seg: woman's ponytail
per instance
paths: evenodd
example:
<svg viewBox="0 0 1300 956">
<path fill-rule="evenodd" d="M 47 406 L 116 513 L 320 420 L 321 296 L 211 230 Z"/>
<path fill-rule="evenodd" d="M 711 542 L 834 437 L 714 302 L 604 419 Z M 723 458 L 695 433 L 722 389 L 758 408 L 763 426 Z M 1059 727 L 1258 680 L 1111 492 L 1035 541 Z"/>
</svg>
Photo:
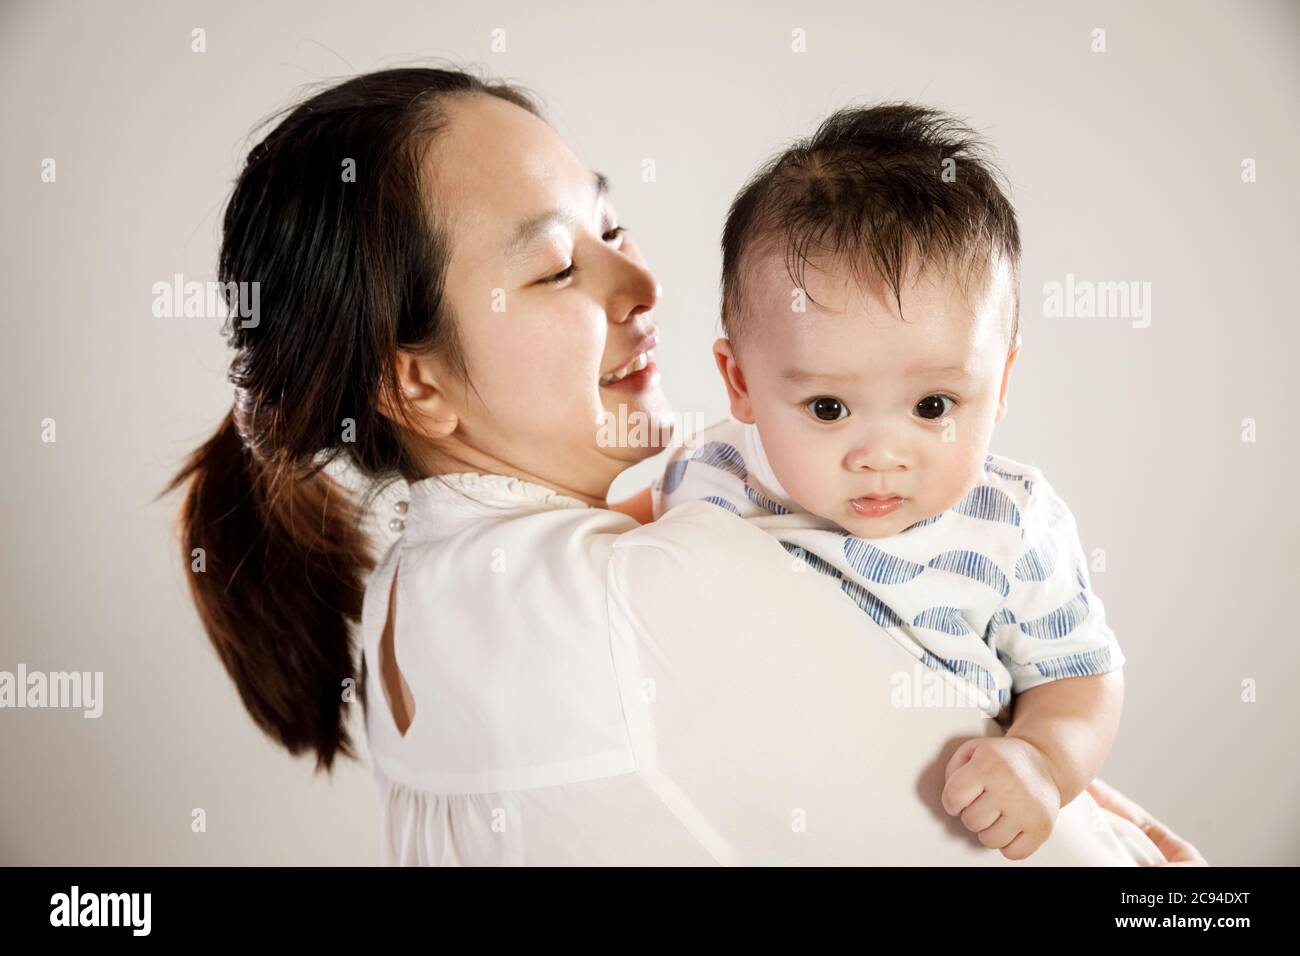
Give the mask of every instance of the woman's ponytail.
<svg viewBox="0 0 1300 956">
<path fill-rule="evenodd" d="M 344 683 L 355 675 L 349 625 L 359 619 L 365 580 L 374 563 L 360 516 L 383 481 L 424 477 L 399 428 L 381 409 L 403 410 L 392 369 L 399 349 L 441 354 L 463 369 L 454 324 L 442 300 L 447 264 L 446 234 L 424 197 L 428 145 L 446 125 L 445 99 L 461 96 L 493 96 L 538 113 L 527 91 L 456 70 L 403 68 L 365 74 L 326 89 L 295 107 L 251 150 L 225 210 L 218 273 L 231 318 L 233 408 L 214 435 L 192 454 L 167 489 L 189 486 L 180 517 L 184 557 L 200 619 L 255 722 L 293 753 L 312 751 L 327 770 L 339 753 L 351 756 Z M 340 457 L 373 484 L 356 502 L 323 469 Z M 363 659 L 355 696 L 365 707 Z"/>
<path fill-rule="evenodd" d="M 203 627 L 255 723 L 292 753 L 315 752 L 318 768 L 330 769 L 336 755 L 354 756 L 344 701 L 345 682 L 356 677 L 348 621 L 359 621 L 365 574 L 374 566 L 365 532 L 348 494 L 321 469 L 305 477 L 257 460 L 241 438 L 232 409 L 214 435 L 191 455 L 170 486 L 189 485 L 180 515 L 183 558 L 189 569 L 189 584 Z"/>
</svg>

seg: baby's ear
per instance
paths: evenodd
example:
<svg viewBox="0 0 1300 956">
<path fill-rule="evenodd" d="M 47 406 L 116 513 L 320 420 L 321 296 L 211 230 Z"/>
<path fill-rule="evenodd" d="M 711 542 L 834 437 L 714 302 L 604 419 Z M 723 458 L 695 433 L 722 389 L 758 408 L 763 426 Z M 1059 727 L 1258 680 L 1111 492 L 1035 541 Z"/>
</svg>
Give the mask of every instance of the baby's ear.
<svg viewBox="0 0 1300 956">
<path fill-rule="evenodd" d="M 1006 414 L 1007 406 L 1007 397 L 1011 372 L 1020 351 L 1021 336 L 1017 334 L 1007 357 L 1004 370 L 1000 391 L 998 406 L 994 422 L 1000 422 Z"/>
<path fill-rule="evenodd" d="M 713 351 L 716 364 L 726 386 L 732 415 L 737 420 L 751 425 L 755 421 L 746 382 L 729 340 L 725 338 L 719 338 L 714 342 Z"/>
</svg>

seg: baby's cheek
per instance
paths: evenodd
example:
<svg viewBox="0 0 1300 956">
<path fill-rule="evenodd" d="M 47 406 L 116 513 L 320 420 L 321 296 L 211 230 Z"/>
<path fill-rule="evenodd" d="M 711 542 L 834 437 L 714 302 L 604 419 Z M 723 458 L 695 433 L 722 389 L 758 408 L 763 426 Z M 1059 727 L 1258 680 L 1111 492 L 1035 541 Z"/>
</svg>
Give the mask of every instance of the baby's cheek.
<svg viewBox="0 0 1300 956">
<path fill-rule="evenodd" d="M 957 459 L 950 463 L 945 483 L 942 510 L 946 510 L 957 504 L 981 479 L 983 455 L 974 456 L 967 451 Z"/>
<path fill-rule="evenodd" d="M 822 496 L 816 493 L 818 484 L 815 470 L 796 459 L 794 462 L 786 461 L 783 467 L 778 467 L 772 461 L 773 472 L 787 493 L 802 507 L 815 512 L 819 506 Z"/>
<path fill-rule="evenodd" d="M 801 508 L 819 516 L 825 516 L 834 494 L 832 484 L 835 475 L 834 466 L 818 461 L 809 449 L 800 450 L 796 447 L 781 447 L 775 451 L 769 446 L 767 450 L 770 465 L 777 479 L 788 494 Z"/>
</svg>

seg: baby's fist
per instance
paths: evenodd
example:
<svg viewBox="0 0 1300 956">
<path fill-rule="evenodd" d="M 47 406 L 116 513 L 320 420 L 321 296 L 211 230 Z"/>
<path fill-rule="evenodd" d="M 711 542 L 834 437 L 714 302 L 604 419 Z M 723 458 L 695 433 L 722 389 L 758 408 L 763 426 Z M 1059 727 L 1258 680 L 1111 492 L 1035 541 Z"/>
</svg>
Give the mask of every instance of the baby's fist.
<svg viewBox="0 0 1300 956">
<path fill-rule="evenodd" d="M 961 821 L 987 848 L 998 849 L 1010 860 L 1023 860 L 1035 852 L 1050 835 L 1060 808 L 1060 793 L 1046 756 L 1029 742 L 1012 736 L 967 739 L 953 755 L 946 767 L 942 803 L 949 815 L 960 815 Z"/>
</svg>

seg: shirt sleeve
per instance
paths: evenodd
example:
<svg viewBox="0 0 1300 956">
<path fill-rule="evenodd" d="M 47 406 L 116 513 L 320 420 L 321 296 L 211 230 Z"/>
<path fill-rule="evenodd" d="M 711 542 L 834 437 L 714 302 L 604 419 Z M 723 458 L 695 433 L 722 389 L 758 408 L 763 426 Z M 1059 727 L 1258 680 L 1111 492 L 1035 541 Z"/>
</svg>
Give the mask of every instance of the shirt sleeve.
<svg viewBox="0 0 1300 956">
<path fill-rule="evenodd" d="M 1008 596 L 990 623 L 996 654 L 1011 674 L 1013 695 L 1052 680 L 1103 674 L 1122 667 L 1125 660 L 1115 636 L 1107 624 L 1103 604 L 1091 587 L 1088 564 L 1072 513 L 1046 481 L 1035 480 L 1029 506 L 1025 509 L 1023 543 L 1017 558 Z"/>
</svg>

